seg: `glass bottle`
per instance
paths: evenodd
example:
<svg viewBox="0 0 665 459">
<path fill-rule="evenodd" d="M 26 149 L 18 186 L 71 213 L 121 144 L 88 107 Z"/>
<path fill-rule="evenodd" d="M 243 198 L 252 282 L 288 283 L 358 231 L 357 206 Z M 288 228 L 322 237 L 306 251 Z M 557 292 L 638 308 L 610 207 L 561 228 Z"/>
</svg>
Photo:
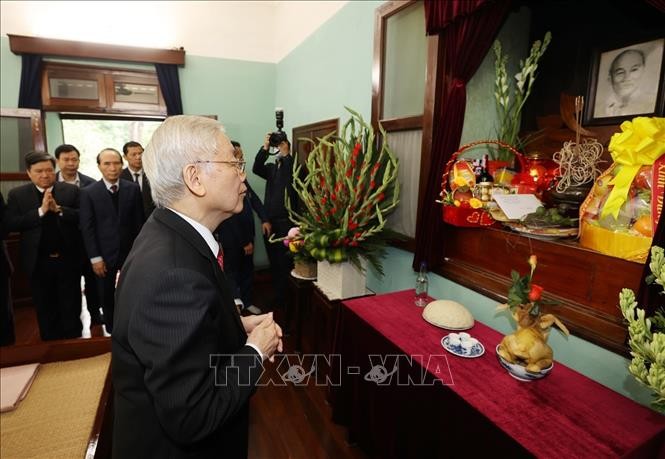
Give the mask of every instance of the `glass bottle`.
<svg viewBox="0 0 665 459">
<path fill-rule="evenodd" d="M 474 197 L 478 198 L 483 202 L 487 202 L 491 200 L 491 193 L 493 186 L 494 179 L 489 173 L 487 167 L 488 161 L 488 157 L 486 154 L 482 163 L 482 167 L 479 177 L 478 175 L 476 186 L 474 190 Z"/>
<path fill-rule="evenodd" d="M 420 270 L 418 274 L 416 279 L 415 296 L 415 305 L 419 307 L 425 307 L 428 303 L 428 277 L 427 270 L 425 262 L 421 262 L 420 266 Z"/>
</svg>

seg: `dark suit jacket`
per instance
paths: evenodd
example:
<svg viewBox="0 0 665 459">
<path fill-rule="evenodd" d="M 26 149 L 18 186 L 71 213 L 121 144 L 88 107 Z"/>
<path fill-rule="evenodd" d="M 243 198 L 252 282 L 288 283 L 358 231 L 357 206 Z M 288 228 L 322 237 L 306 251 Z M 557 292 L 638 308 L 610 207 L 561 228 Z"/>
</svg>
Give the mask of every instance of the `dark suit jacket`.
<svg viewBox="0 0 665 459">
<path fill-rule="evenodd" d="M 102 180 L 81 189 L 81 202 L 80 221 L 81 231 L 87 254 L 91 258 L 101 256 L 107 265 L 120 267 L 124 261 L 131 247 L 143 224 L 144 218 L 139 186 L 135 183 L 120 179 L 118 202 L 118 212 L 115 211 L 111 195 Z"/>
<path fill-rule="evenodd" d="M 39 216 L 38 209 L 42 202 L 39 191 L 34 184 L 30 183 L 15 188 L 10 191 L 8 196 L 6 222 L 9 231 L 16 231 L 21 233 L 20 248 L 22 267 L 27 275 L 32 275 L 36 265 L 40 241 L 42 234 L 42 221 Z M 79 187 L 65 183 L 57 182 L 53 185 L 53 195 L 56 201 L 62 208 L 62 214 L 57 220 L 65 245 L 62 249 L 69 255 L 76 257 L 80 257 L 80 235 L 78 227 L 79 215 Z"/>
<path fill-rule="evenodd" d="M 277 157 L 274 163 L 267 163 L 269 153 L 262 146 L 257 153 L 252 169 L 254 173 L 266 180 L 265 193 L 263 202 L 271 223 L 279 219 L 283 220 L 288 219 L 288 212 L 285 205 L 285 192 L 288 197 L 292 210 L 298 211 L 298 197 L 292 185 L 292 176 L 294 165 L 294 158 L 292 154 L 284 157 Z"/>
<path fill-rule="evenodd" d="M 254 349 L 245 345 L 247 337 L 235 307 L 230 288 L 209 247 L 197 231 L 171 210 L 157 208 L 144 226 L 122 270 L 116 293 L 115 319 L 112 340 L 113 385 L 115 392 L 115 406 L 113 454 L 117 458 L 132 457 L 178 458 L 183 457 L 243 457 L 247 456 L 248 401 L 261 374 L 260 358 Z"/>
<path fill-rule="evenodd" d="M 147 219 L 155 208 L 155 205 L 152 199 L 151 193 L 151 189 L 149 181 L 144 171 L 142 175 L 141 184 L 142 203 L 143 205 L 145 218 Z M 134 182 L 134 178 L 129 168 L 124 168 L 121 173 L 120 178 Z"/>
<path fill-rule="evenodd" d="M 93 178 L 82 173 L 78 172 L 80 183 L 80 188 L 83 188 L 96 182 L 97 181 Z M 56 181 L 60 181 L 60 177 L 61 173 L 59 170 L 56 174 Z"/>
</svg>

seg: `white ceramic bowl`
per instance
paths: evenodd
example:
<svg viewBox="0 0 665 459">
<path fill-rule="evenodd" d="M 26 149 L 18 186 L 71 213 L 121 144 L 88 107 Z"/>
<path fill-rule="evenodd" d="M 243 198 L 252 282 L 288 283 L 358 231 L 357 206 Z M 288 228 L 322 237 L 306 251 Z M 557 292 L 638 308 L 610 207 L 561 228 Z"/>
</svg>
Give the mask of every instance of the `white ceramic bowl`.
<svg viewBox="0 0 665 459">
<path fill-rule="evenodd" d="M 543 378 L 552 370 L 553 364 L 537 373 L 528 372 L 524 366 L 517 364 L 510 363 L 506 361 L 500 356 L 499 352 L 499 345 L 497 345 L 496 350 L 496 354 L 501 365 L 509 372 L 510 376 L 518 380 L 523 381 L 531 381 Z"/>
</svg>

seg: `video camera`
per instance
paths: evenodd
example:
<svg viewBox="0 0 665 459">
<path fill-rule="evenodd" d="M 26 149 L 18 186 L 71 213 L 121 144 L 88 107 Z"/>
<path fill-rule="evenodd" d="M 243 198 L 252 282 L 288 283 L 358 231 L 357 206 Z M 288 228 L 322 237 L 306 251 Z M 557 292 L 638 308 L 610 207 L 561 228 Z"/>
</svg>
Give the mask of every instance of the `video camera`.
<svg viewBox="0 0 665 459">
<path fill-rule="evenodd" d="M 269 139 L 269 145 L 273 147 L 278 147 L 282 142 L 287 141 L 287 137 L 286 133 L 282 131 L 284 124 L 283 122 L 284 116 L 283 110 L 280 108 L 276 108 L 275 112 L 276 122 L 277 131 L 271 133 Z"/>
</svg>

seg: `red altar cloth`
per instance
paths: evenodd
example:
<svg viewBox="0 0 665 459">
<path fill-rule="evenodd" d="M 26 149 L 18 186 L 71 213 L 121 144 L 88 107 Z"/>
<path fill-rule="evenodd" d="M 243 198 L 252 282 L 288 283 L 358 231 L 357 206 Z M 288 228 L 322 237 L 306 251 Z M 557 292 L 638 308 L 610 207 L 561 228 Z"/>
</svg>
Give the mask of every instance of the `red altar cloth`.
<svg viewBox="0 0 665 459">
<path fill-rule="evenodd" d="M 441 346 L 440 339 L 449 333 L 422 320 L 422 309 L 413 305 L 414 290 L 409 290 L 345 301 L 343 306 L 355 314 L 407 355 L 411 356 L 447 385 L 441 391 L 453 391 L 479 413 L 531 453 L 539 457 L 629 457 L 665 453 L 665 417 L 557 362 L 549 375 L 541 380 L 530 382 L 521 382 L 514 379 L 499 365 L 495 350 L 503 335 L 477 321 L 472 329 L 466 330 L 485 346 L 485 354 L 479 358 L 467 359 L 448 354 Z M 438 366 L 445 369 L 449 364 L 450 373 L 442 372 L 437 375 L 431 370 Z M 341 319 L 337 326 L 344 326 Z"/>
</svg>

